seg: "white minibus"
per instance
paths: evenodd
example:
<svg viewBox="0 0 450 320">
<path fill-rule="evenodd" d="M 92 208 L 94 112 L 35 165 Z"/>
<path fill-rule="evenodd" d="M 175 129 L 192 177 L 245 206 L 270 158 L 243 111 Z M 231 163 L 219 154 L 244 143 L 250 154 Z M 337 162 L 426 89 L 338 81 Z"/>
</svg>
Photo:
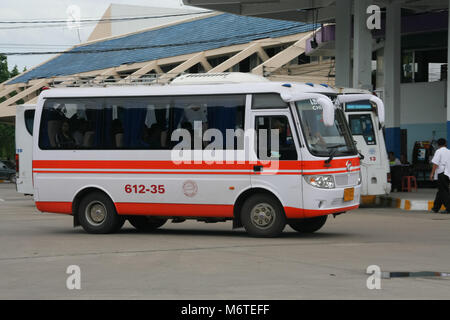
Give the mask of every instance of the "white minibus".
<svg viewBox="0 0 450 320">
<path fill-rule="evenodd" d="M 16 165 L 16 184 L 17 192 L 27 195 L 33 195 L 32 168 L 33 137 L 33 128 L 35 111 L 36 105 L 18 105 L 16 108 L 15 131 L 15 139 L 16 151 L 15 155 Z"/>
<path fill-rule="evenodd" d="M 378 98 L 369 91 L 349 88 L 337 88 L 339 95 L 339 99 L 348 121 L 353 136 L 356 142 L 357 149 L 362 156 L 361 161 L 361 166 L 362 182 L 361 191 L 362 201 L 366 198 L 369 202 L 370 198 L 379 195 L 389 194 L 391 190 L 391 184 L 388 180 L 388 176 L 390 172 L 389 162 L 383 133 L 384 119 L 385 114 L 383 105 Z"/>
<path fill-rule="evenodd" d="M 34 199 L 39 211 L 73 215 L 75 225 L 81 225 L 88 233 L 111 233 L 119 230 L 127 219 L 138 230 L 148 231 L 160 227 L 169 219 L 177 223 L 191 218 L 206 222 L 233 221 L 233 228 L 244 227 L 251 236 L 272 237 L 279 235 L 287 224 L 298 232 L 311 233 L 320 229 L 330 214 L 336 215 L 358 208 L 360 196 L 360 159 L 343 111 L 326 96 L 335 94 L 334 90 L 325 86 L 296 83 L 271 82 L 261 77 L 248 74 L 183 75 L 167 85 L 114 86 L 69 88 L 52 88 L 41 93 L 36 108 L 33 157 Z"/>
</svg>

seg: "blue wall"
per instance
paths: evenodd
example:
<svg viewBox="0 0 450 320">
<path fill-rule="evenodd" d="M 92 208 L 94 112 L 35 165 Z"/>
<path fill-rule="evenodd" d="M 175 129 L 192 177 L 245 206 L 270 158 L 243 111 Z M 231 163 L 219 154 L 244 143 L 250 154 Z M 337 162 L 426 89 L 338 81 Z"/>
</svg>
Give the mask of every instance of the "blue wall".
<svg viewBox="0 0 450 320">
<path fill-rule="evenodd" d="M 401 152 L 400 143 L 400 128 L 398 127 L 394 127 L 392 128 L 386 128 L 385 131 L 385 141 L 387 152 L 391 152 L 392 151 L 395 153 L 396 157 L 400 159 L 400 150 Z"/>
</svg>

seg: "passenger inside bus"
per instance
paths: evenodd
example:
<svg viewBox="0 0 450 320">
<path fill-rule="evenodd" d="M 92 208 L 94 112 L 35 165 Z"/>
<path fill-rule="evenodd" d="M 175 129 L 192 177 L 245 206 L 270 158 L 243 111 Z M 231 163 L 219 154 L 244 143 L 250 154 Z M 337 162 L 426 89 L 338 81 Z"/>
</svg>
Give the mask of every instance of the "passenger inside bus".
<svg viewBox="0 0 450 320">
<path fill-rule="evenodd" d="M 70 127 L 69 122 L 67 120 L 62 123 L 61 130 L 58 134 L 57 132 L 55 139 L 57 147 L 63 149 L 67 149 L 74 148 L 76 144 L 76 142 L 72 135 L 70 131 Z"/>
<path fill-rule="evenodd" d="M 325 141 L 319 131 L 313 132 L 310 129 L 308 124 L 304 125 L 304 130 L 307 142 L 309 143 L 310 148 L 311 148 L 318 151 L 325 151 L 327 150 L 327 146 Z"/>
<path fill-rule="evenodd" d="M 123 140 L 124 132 L 121 120 L 117 118 L 112 121 L 111 126 L 112 141 L 115 148 L 122 148 L 123 146 Z"/>
<path fill-rule="evenodd" d="M 153 123 L 147 132 L 148 137 L 146 141 L 149 145 L 149 149 L 160 149 L 163 147 L 162 140 L 162 135 L 163 129 L 160 124 L 156 123 Z"/>
<path fill-rule="evenodd" d="M 260 116 L 256 118 L 257 152 L 258 158 L 262 160 L 297 160 L 297 154 L 294 142 L 287 118 L 283 116 Z M 278 144 L 274 143 L 273 138 L 278 138 Z"/>
<path fill-rule="evenodd" d="M 75 141 L 76 146 L 78 147 L 82 147 L 84 142 L 84 138 L 88 128 L 88 122 L 84 119 L 79 119 L 75 121 L 76 125 L 76 129 L 74 133 L 73 132 L 73 137 Z"/>
</svg>

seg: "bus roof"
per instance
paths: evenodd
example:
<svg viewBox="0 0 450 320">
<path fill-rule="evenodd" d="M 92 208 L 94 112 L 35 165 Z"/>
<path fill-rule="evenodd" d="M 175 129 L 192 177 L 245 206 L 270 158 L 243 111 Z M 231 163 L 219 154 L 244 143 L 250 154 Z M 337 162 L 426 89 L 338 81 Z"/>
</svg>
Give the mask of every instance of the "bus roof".
<svg viewBox="0 0 450 320">
<path fill-rule="evenodd" d="M 138 96 L 154 96 L 199 95 L 224 94 L 240 94 L 263 93 L 279 93 L 282 97 L 286 96 L 290 96 L 294 93 L 313 93 L 336 94 L 336 91 L 332 88 L 319 85 L 301 83 L 271 82 L 244 82 L 242 83 L 222 84 L 172 85 L 140 85 L 136 86 L 128 85 L 118 86 L 118 85 L 103 87 L 87 87 L 65 88 L 52 88 L 41 93 L 40 98 L 56 98 L 99 97 L 115 97 Z"/>
</svg>

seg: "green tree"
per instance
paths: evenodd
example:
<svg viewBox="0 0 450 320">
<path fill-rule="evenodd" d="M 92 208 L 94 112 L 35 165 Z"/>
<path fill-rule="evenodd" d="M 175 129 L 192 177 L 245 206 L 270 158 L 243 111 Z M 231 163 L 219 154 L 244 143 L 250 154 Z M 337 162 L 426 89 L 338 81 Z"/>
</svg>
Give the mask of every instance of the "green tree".
<svg viewBox="0 0 450 320">
<path fill-rule="evenodd" d="M 16 64 L 13 69 L 10 72 L 10 77 L 12 78 L 20 74 L 19 70 L 18 69 L 18 68 Z"/>
<path fill-rule="evenodd" d="M 15 129 L 14 125 L 2 123 L 0 123 L 0 159 L 14 159 L 15 151 Z M 0 54 L 0 83 L 1 83 L 19 74 L 20 73 L 17 66 L 14 66 L 11 72 L 8 69 L 7 57 Z M 2 97 L 0 97 L 0 103 L 6 100 Z"/>
<path fill-rule="evenodd" d="M 8 69 L 7 58 L 5 55 L 1 55 L 0 53 L 0 83 L 1 83 L 9 79 L 10 77 L 10 73 Z"/>
<path fill-rule="evenodd" d="M 10 160 L 14 159 L 15 153 L 15 128 L 13 125 L 5 124 L 0 123 L 0 159 L 10 159 Z"/>
</svg>

